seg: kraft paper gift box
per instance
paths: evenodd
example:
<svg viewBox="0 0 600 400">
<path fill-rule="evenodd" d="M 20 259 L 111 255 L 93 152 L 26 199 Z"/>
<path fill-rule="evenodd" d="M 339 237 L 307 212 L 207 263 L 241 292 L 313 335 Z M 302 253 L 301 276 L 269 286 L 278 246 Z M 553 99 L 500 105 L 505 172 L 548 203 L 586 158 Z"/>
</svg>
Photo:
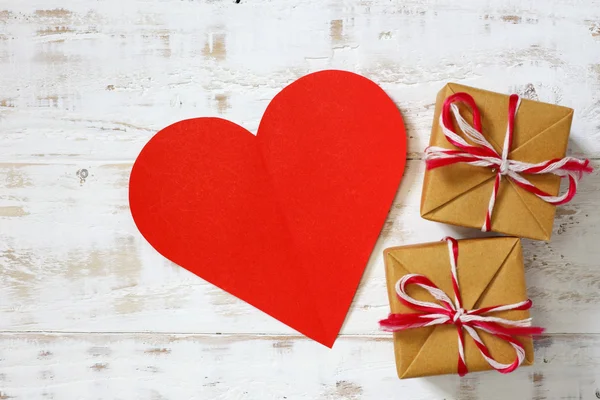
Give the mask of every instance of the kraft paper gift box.
<svg viewBox="0 0 600 400">
<path fill-rule="evenodd" d="M 492 169 L 459 163 L 425 171 L 421 205 L 421 216 L 425 219 L 462 226 L 481 229 L 492 193 L 496 174 Z M 523 99 L 516 115 L 513 144 L 508 159 L 532 163 L 565 157 L 573 114 L 570 108 Z M 514 236 L 548 241 L 551 237 L 556 206 L 550 204 L 518 186 L 509 178 L 502 178 L 491 221 L 491 231 Z M 509 96 L 453 83 L 449 83 L 438 93 L 430 142 L 430 146 L 456 149 L 446 138 L 438 122 L 444 100 L 453 93 L 466 92 L 473 97 L 482 117 L 482 134 L 491 143 L 498 153 L 502 155 L 502 147 L 507 129 Z M 531 175 L 525 177 L 535 186 L 553 196 L 557 196 L 560 186 L 560 177 L 551 174 Z M 463 117 L 472 125 L 472 114 L 464 104 L 457 104 Z M 462 135 L 452 117 L 456 132 Z"/>
<path fill-rule="evenodd" d="M 512 237 L 458 240 L 459 251 L 457 272 L 464 310 L 517 303 L 527 299 L 521 243 L 520 239 Z M 457 373 L 458 344 L 456 326 L 451 324 L 410 329 L 394 333 L 394 347 L 398 377 L 405 378 Z M 430 243 L 390 248 L 384 251 L 388 295 L 392 313 L 415 313 L 413 309 L 402 304 L 398 299 L 395 289 L 396 282 L 406 274 L 420 274 L 426 276 L 452 299 L 454 298 L 452 284 L 447 242 Z M 481 330 L 477 331 L 484 343 L 498 362 L 509 364 L 515 360 L 515 351 L 509 343 Z M 465 360 L 469 372 L 492 369 L 480 353 L 471 337 L 465 333 Z M 525 349 L 525 359 L 521 365 L 532 365 L 534 358 L 532 337 L 517 337 Z M 492 316 L 514 320 L 529 318 L 529 310 L 512 310 L 494 313 Z M 407 294 L 419 301 L 434 301 L 425 290 L 415 285 L 407 287 Z"/>
</svg>

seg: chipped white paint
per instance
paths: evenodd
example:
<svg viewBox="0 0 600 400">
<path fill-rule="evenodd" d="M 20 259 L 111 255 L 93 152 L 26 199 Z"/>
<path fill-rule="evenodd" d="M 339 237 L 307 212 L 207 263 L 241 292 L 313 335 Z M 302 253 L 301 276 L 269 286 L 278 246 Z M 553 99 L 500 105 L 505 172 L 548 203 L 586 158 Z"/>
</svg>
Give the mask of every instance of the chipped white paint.
<svg viewBox="0 0 600 400">
<path fill-rule="evenodd" d="M 19 165 L 0 165 L 0 173 L 19 183 L 3 190 L 3 206 L 22 209 L 23 216 L 2 218 L 0 249 L 7 286 L 2 292 L 0 330 L 122 331 L 202 332 L 292 334 L 291 330 L 159 256 L 138 233 L 129 214 L 127 199 L 127 185 L 130 166 L 109 164 L 88 167 L 88 175 L 83 184 L 73 165 Z M 581 318 L 585 315 L 600 315 L 600 272 L 597 261 L 600 257 L 600 249 L 588 244 L 600 241 L 596 208 L 600 184 L 600 171 L 585 178 L 574 202 L 558 210 L 552 243 L 524 241 L 528 280 L 531 296 L 536 303 L 534 314 L 536 321 L 554 332 L 600 333 L 599 319 Z M 405 179 L 368 267 L 343 331 L 349 334 L 377 333 L 377 319 L 385 315 L 388 306 L 381 249 L 390 246 L 436 240 L 448 234 L 464 236 L 478 234 L 476 230 L 460 229 L 424 220 L 418 214 L 423 167 L 421 160 L 409 161 Z M 589 237 L 589 242 L 580 242 L 580 237 Z"/>
<path fill-rule="evenodd" d="M 549 335 L 538 342 L 538 365 L 505 378 L 497 374 L 474 374 L 462 380 L 447 377 L 401 382 L 396 380 L 391 342 L 377 330 L 376 321 L 388 312 L 381 252 L 387 246 L 436 240 L 446 234 L 473 236 L 475 230 L 458 229 L 423 220 L 417 214 L 423 171 L 421 152 L 428 140 L 436 92 L 450 80 L 569 106 L 576 109 L 570 154 L 592 158 L 600 169 L 600 2 L 596 0 L 536 0 L 475 1 L 299 0 L 292 3 L 257 0 L 248 1 L 110 0 L 95 2 L 76 0 L 0 0 L 0 399 L 192 399 L 258 399 L 513 398 L 517 399 L 600 398 L 600 284 L 599 171 L 584 180 L 576 201 L 558 210 L 552 243 L 524 241 L 528 283 L 536 322 L 547 327 Z M 331 352 L 297 336 L 293 331 L 158 256 L 134 228 L 127 205 L 128 173 L 139 150 L 158 129 L 183 118 L 218 114 L 254 131 L 269 100 L 285 85 L 305 73 L 324 68 L 341 68 L 364 74 L 379 83 L 399 105 L 408 126 L 410 159 L 405 177 L 343 329 L 343 336 Z"/>
<path fill-rule="evenodd" d="M 267 336 L 259 337 L 240 335 L 73 334 L 0 334 L 0 399 L 235 399 L 265 399 L 343 400 L 407 398 L 429 400 L 439 400 L 451 398 L 496 400 L 530 398 L 566 398 L 596 400 L 597 372 L 600 367 L 600 342 L 596 336 L 563 335 L 544 337 L 536 342 L 536 364 L 501 378 L 498 373 L 474 373 L 461 380 L 456 375 L 399 381 L 396 376 L 391 339 L 362 336 L 340 338 L 332 350 L 305 339 Z"/>
</svg>

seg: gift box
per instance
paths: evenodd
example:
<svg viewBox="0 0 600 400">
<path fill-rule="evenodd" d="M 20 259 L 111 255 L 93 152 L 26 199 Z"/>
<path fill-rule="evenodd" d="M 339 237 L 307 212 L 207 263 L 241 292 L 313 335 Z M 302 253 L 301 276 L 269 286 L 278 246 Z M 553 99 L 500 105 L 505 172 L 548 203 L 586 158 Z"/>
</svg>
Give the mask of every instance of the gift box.
<svg viewBox="0 0 600 400">
<path fill-rule="evenodd" d="M 527 298 L 521 244 L 518 238 L 508 237 L 456 240 L 456 272 L 462 304 L 460 308 L 468 315 L 473 310 L 479 309 L 484 311 L 481 315 L 521 322 L 518 326 L 530 326 L 529 310 L 531 303 Z M 450 321 L 445 324 L 417 328 L 414 322 L 408 324 L 408 329 L 394 332 L 394 346 L 398 377 L 403 378 L 459 373 L 459 346 L 457 326 Z M 450 298 L 454 299 L 449 249 L 446 242 L 431 243 L 390 248 L 384 251 L 387 284 L 391 313 L 388 319 L 380 322 L 384 328 L 394 324 L 394 315 L 422 316 L 422 310 L 418 312 L 401 301 L 397 286 L 404 278 L 421 279 L 417 275 L 427 278 Z M 492 359 L 499 363 L 506 364 L 516 362 L 516 349 L 501 335 L 495 335 L 475 327 L 477 333 Z M 464 361 L 469 372 L 492 369 L 476 342 L 469 334 L 464 336 Z M 520 344 L 524 356 L 519 365 L 532 365 L 534 357 L 531 335 L 511 337 Z M 406 286 L 406 294 L 419 301 L 435 301 L 429 292 L 417 284 Z M 515 309 L 502 311 L 486 311 L 486 308 L 512 304 Z M 541 328 L 523 328 L 532 332 L 541 333 Z"/>
<path fill-rule="evenodd" d="M 429 148 L 426 152 L 427 164 L 421 200 L 421 216 L 425 219 L 467 227 L 480 228 L 514 236 L 549 241 L 552 231 L 556 204 L 562 204 L 572 197 L 578 180 L 583 172 L 592 172 L 588 162 L 565 157 L 573 113 L 572 109 L 482 90 L 449 82 L 438 94 Z M 466 122 L 480 132 L 493 149 L 487 149 L 484 142 L 479 144 L 463 133 L 451 108 L 455 106 Z M 444 130 L 440 117 L 446 107 L 448 127 L 465 140 L 470 154 L 465 154 L 464 149 L 452 144 Z M 561 177 L 569 177 L 570 186 L 567 198 L 558 196 Z M 447 99 L 458 94 L 464 100 L 471 96 L 474 101 L 473 107 L 460 98 L 451 105 L 445 105 Z M 514 118 L 510 144 L 506 142 L 511 112 Z M 531 164 L 547 163 L 549 168 L 540 167 L 535 169 Z M 505 168 L 502 172 L 502 158 L 511 171 Z M 429 150 L 438 148 L 433 157 Z M 506 157 L 502 154 L 506 143 Z M 486 216 L 489 220 L 485 229 Z M 481 118 L 473 118 L 477 113 Z M 511 104 L 517 108 L 511 110 Z"/>
</svg>

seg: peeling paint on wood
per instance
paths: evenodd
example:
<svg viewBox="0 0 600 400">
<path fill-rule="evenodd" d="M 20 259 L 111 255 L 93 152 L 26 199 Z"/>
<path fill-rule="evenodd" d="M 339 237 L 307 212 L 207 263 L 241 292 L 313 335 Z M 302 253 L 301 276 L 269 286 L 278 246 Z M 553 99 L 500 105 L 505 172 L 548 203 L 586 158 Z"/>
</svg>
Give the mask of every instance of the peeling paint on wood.
<svg viewBox="0 0 600 400">
<path fill-rule="evenodd" d="M 397 380 L 391 340 L 371 336 L 341 337 L 331 350 L 300 336 L 290 336 L 285 340 L 294 343 L 284 353 L 273 350 L 280 337 L 260 336 L 125 334 L 70 334 L 2 333 L 0 337 L 0 345 L 3 355 L 0 371 L 5 377 L 2 394 L 20 400 L 39 398 L 50 389 L 57 400 L 86 398 L 92 388 L 95 396 L 106 400 L 129 394 L 162 393 L 176 399 L 194 398 L 199 392 L 207 399 L 259 399 L 336 400 L 387 399 L 398 398 L 398 392 L 417 400 L 467 399 L 503 400 L 507 398 L 525 399 L 594 398 L 597 388 L 593 385 L 600 358 L 600 340 L 598 335 L 555 335 L 552 345 L 536 348 L 536 363 L 508 375 L 491 372 L 471 374 L 461 379 L 456 376 L 440 376 L 423 379 Z M 56 356 L 52 359 L 40 360 L 37 355 L 42 351 L 50 351 Z M 92 348 L 105 348 L 110 351 L 100 356 Z"/>
<path fill-rule="evenodd" d="M 163 355 L 171 353 L 171 350 L 167 348 L 154 348 L 143 351 L 147 354 L 162 355 Z"/>
<path fill-rule="evenodd" d="M 362 387 L 357 384 L 350 382 L 341 380 L 343 381 L 336 381 L 335 389 L 331 397 L 337 399 L 342 399 L 355 400 L 361 397 L 363 391 Z"/>
<path fill-rule="evenodd" d="M 210 32 L 207 39 L 206 43 L 202 51 L 203 55 L 207 58 L 212 59 L 219 61 L 225 60 L 227 54 L 226 39 L 226 35 L 223 33 L 216 33 Z"/>
<path fill-rule="evenodd" d="M 216 103 L 217 111 L 221 114 L 225 113 L 230 107 L 228 100 L 228 96 L 224 94 L 216 94 L 214 98 Z"/>
<path fill-rule="evenodd" d="M 569 206 L 564 206 L 562 207 L 557 208 L 556 213 L 556 218 L 563 218 L 561 217 L 576 215 L 578 210 L 567 208 Z"/>
<path fill-rule="evenodd" d="M 100 371 L 104 370 L 108 368 L 108 364 L 106 363 L 94 363 L 90 368 L 96 371 Z"/>
<path fill-rule="evenodd" d="M 546 393 L 544 393 L 544 389 L 545 377 L 543 372 L 534 372 L 532 375 L 532 380 L 534 388 L 533 389 L 533 393 L 532 400 L 542 400 L 547 398 Z"/>
<path fill-rule="evenodd" d="M 332 42 L 338 44 L 343 42 L 344 40 L 343 29 L 344 31 L 344 24 L 343 20 L 332 20 L 330 23 L 330 36 L 332 40 Z"/>
<path fill-rule="evenodd" d="M 278 341 L 273 343 L 273 348 L 277 349 L 280 351 L 290 351 L 293 347 L 293 341 L 291 340 L 286 340 L 282 341 Z"/>
<path fill-rule="evenodd" d="M 76 173 L 82 165 L 28 165 L 0 164 L 0 176 L 10 177 L 0 182 L 0 207 L 20 207 L 29 214 L 16 217 L 4 217 L 0 224 L 0 281 L 7 285 L 2 295 L 0 329 L 76 330 L 193 332 L 292 333 L 290 329 L 229 294 L 164 259 L 139 235 L 131 218 L 127 204 L 130 164 L 87 165 L 88 177 L 82 186 Z M 580 240 L 585 237 L 592 242 L 600 240 L 597 224 L 596 201 L 600 185 L 600 162 L 594 161 L 595 173 L 584 178 L 574 201 L 557 209 L 553 240 L 549 243 L 525 240 L 523 244 L 529 293 L 535 304 L 533 314 L 535 321 L 553 332 L 600 333 L 600 324 L 596 318 L 588 318 L 595 304 L 600 304 L 600 273 L 596 261 L 600 256 L 600 249 Z M 377 320 L 387 313 L 388 307 L 382 256 L 383 249 L 391 246 L 439 240 L 448 234 L 459 237 L 471 237 L 478 234 L 475 230 L 457 228 L 424 220 L 419 215 L 420 194 L 424 170 L 422 160 L 408 161 L 404 179 L 368 265 L 343 330 L 346 334 L 377 333 Z M 57 314 L 55 309 L 69 303 L 68 312 Z M 48 226 L 56 226 L 54 235 L 45 235 Z"/>
<path fill-rule="evenodd" d="M 502 21 L 509 22 L 515 24 L 521 23 L 522 19 L 520 16 L 514 15 L 505 15 L 501 16 L 501 18 Z"/>
<path fill-rule="evenodd" d="M 15 107 L 15 102 L 14 104 L 15 99 L 9 98 L 5 98 L 7 99 L 0 99 L 0 107 Z"/>
<path fill-rule="evenodd" d="M 105 356 L 110 356 L 112 352 L 112 351 L 109 347 L 103 346 L 93 346 L 88 349 L 87 352 L 90 356 L 94 357 Z"/>
<path fill-rule="evenodd" d="M 57 8 L 14 3 L 0 14 L 1 34 L 11 46 L 0 45 L 0 56 L 30 65 L 29 81 L 6 63 L 0 67 L 4 104 L 0 99 L 3 127 L 0 137 L 0 158 L 28 162 L 33 154 L 55 154 L 68 148 L 81 159 L 133 160 L 149 137 L 119 125 L 123 123 L 142 127 L 150 134 L 180 119 L 223 114 L 255 132 L 268 99 L 292 80 L 315 69 L 336 68 L 357 71 L 381 84 L 403 111 L 409 131 L 409 155 L 419 158 L 428 141 L 433 111 L 429 106 L 445 82 L 456 81 L 504 92 L 533 87 L 539 100 L 563 104 L 575 108 L 574 142 L 589 155 L 600 156 L 600 132 L 597 121 L 600 110 L 600 81 L 593 68 L 600 56 L 600 44 L 596 35 L 600 16 L 584 7 L 566 7 L 564 1 L 556 0 L 535 10 L 528 7 L 496 8 L 469 2 L 456 7 L 426 6 L 421 2 L 402 4 L 358 1 L 342 8 L 334 1 L 309 0 L 295 6 L 293 24 L 282 18 L 264 18 L 271 13 L 282 16 L 286 12 L 263 0 L 245 6 L 218 2 L 185 2 L 169 10 L 137 0 L 124 3 L 113 0 L 88 6 L 69 0 L 52 2 Z M 435 32 L 463 15 L 468 17 L 441 36 Z M 260 29 L 249 29 L 246 24 L 252 17 L 261 21 Z M 125 134 L 108 136 L 111 129 L 125 129 Z M 34 46 L 29 45 L 31 36 L 37 37 Z M 227 102 L 214 96 L 227 95 Z M 96 116 L 93 124 L 85 116 Z"/>
<path fill-rule="evenodd" d="M 39 18 L 67 18 L 72 16 L 74 14 L 70 11 L 62 8 L 56 8 L 58 9 L 46 10 L 36 10 L 34 13 L 35 16 Z"/>
<path fill-rule="evenodd" d="M 1 10 L 0 13 L 0 22 L 5 23 L 6 23 L 9 18 L 11 18 L 12 14 L 9 10 Z"/>
<path fill-rule="evenodd" d="M 58 35 L 65 33 L 70 33 L 74 32 L 74 30 L 68 27 L 64 26 L 54 26 L 56 27 L 52 27 L 44 29 L 39 30 L 35 33 L 39 36 Z"/>
<path fill-rule="evenodd" d="M 389 311 L 381 253 L 388 246 L 437 240 L 446 235 L 474 237 L 478 232 L 424 221 L 418 211 L 423 170 L 422 153 L 429 140 L 436 92 L 449 80 L 575 108 L 575 116 L 569 154 L 593 158 L 596 169 L 600 167 L 600 11 L 595 0 L 549 0 L 533 7 L 527 2 L 508 4 L 471 1 L 449 2 L 354 0 L 303 0 L 291 6 L 277 2 L 105 0 L 97 3 L 73 0 L 9 0 L 0 8 L 0 241 L 0 399 L 79 399 L 93 393 L 99 398 L 181 399 L 194 397 L 224 399 L 386 399 L 402 394 L 418 400 L 536 398 L 600 399 L 597 381 L 600 325 L 600 257 L 597 207 L 600 173 L 584 178 L 574 203 L 558 208 L 552 242 L 523 241 L 529 292 L 534 301 L 533 318 L 551 334 L 535 341 L 537 365 L 506 377 L 491 373 L 398 382 L 395 375 L 391 337 L 378 332 L 376 321 Z M 374 80 L 393 98 L 404 115 L 408 133 L 409 161 L 403 182 L 363 278 L 338 342 L 331 351 L 298 336 L 289 328 L 159 256 L 138 233 L 128 212 L 127 191 L 129 172 L 136 155 L 155 132 L 178 120 L 203 116 L 225 116 L 255 133 L 267 102 L 287 84 L 308 72 L 326 68 L 350 69 Z M 81 334 L 5 333 L 1 331 L 61 331 Z"/>
<path fill-rule="evenodd" d="M 0 217 L 21 217 L 29 214 L 22 208 L 24 207 L 14 206 L 3 206 L 5 207 L 0 207 Z"/>
</svg>

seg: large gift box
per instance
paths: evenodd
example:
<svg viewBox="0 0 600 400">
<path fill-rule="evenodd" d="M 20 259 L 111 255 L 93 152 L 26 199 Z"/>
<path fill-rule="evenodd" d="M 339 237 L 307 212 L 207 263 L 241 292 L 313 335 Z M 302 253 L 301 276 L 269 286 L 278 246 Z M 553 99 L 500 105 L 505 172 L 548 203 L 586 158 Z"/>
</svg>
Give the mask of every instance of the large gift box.
<svg viewBox="0 0 600 400">
<path fill-rule="evenodd" d="M 455 240 L 457 257 L 456 270 L 462 301 L 462 310 L 467 314 L 472 310 L 498 306 L 520 304 L 519 309 L 485 312 L 481 314 L 513 321 L 521 320 L 526 322 L 524 326 L 530 326 L 529 313 L 530 302 L 527 298 L 521 245 L 520 239 L 512 237 Z M 457 339 L 457 325 L 449 323 L 425 327 L 408 326 L 408 330 L 394 331 L 394 346 L 398 377 L 405 378 L 458 373 L 459 345 Z M 454 299 L 449 249 L 446 241 L 385 249 L 384 255 L 387 283 L 391 312 L 389 319 L 381 322 L 384 328 L 394 324 L 394 314 L 420 314 L 400 301 L 397 289 L 401 279 L 409 277 L 417 280 L 419 274 L 429 279 L 450 298 Z M 517 359 L 515 347 L 509 342 L 476 327 L 476 332 L 493 360 L 502 364 L 511 364 Z M 486 360 L 473 338 L 468 334 L 464 334 L 464 361 L 469 372 L 492 369 L 490 362 Z M 524 356 L 519 365 L 529 365 L 533 363 L 533 348 L 531 336 L 512 336 L 521 346 Z M 416 283 L 406 287 L 407 295 L 419 301 L 435 302 L 431 294 Z M 525 328 L 540 332 L 542 328 Z"/>
<path fill-rule="evenodd" d="M 556 197 L 559 192 L 561 176 L 579 179 L 581 172 L 592 171 L 587 162 L 570 158 L 569 165 L 558 165 L 557 161 L 565 157 L 573 114 L 573 109 L 560 106 L 522 99 L 514 112 L 512 143 L 508 144 L 508 160 L 532 164 L 555 161 L 551 167 L 556 169 L 555 173 L 538 172 L 531 174 L 527 172 L 504 176 L 500 180 L 499 168 L 470 164 L 465 160 L 436 168 L 430 168 L 429 161 L 424 180 L 421 205 L 421 216 L 426 219 L 468 227 L 480 228 L 515 236 L 549 241 L 552 231 L 556 204 L 562 204 L 561 199 L 546 200 L 550 196 Z M 451 144 L 444 132 L 440 119 L 447 99 L 451 96 L 464 93 L 471 96 L 480 115 L 481 133 L 498 155 L 502 156 L 509 118 L 509 96 L 453 83 L 449 83 L 438 93 L 429 148 L 442 148 L 458 152 L 459 148 Z M 457 100 L 454 104 L 466 122 L 477 129 L 473 109 L 463 102 Z M 451 128 L 469 144 L 475 144 L 462 133 L 455 114 L 447 107 L 448 119 Z M 490 212 L 488 229 L 483 228 L 487 212 Z M 527 179 L 530 184 L 517 185 L 517 179 Z M 460 158 L 461 154 L 442 155 L 449 158 Z M 495 203 L 490 204 L 490 196 L 495 191 Z M 568 191 L 576 189 L 576 182 L 572 182 Z M 484 146 L 476 144 L 478 150 L 487 151 Z M 574 173 L 574 169 L 579 170 L 579 177 Z M 445 161 L 438 158 L 438 164 Z"/>
</svg>

